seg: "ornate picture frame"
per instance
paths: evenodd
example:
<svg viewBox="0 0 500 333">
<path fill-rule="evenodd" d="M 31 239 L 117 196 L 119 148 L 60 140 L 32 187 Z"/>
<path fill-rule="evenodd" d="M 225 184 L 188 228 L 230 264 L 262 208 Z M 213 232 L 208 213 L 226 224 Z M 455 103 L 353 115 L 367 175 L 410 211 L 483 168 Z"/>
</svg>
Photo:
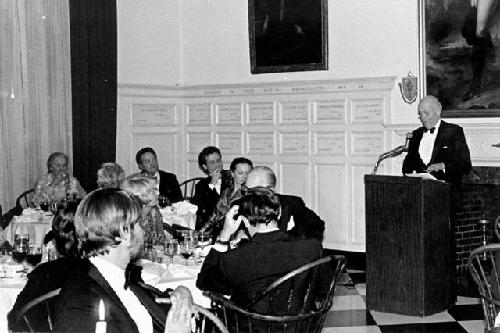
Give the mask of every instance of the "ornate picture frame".
<svg viewBox="0 0 500 333">
<path fill-rule="evenodd" d="M 267 73 L 324 70 L 328 70 L 328 47 L 327 0 L 248 0 L 249 33 L 251 74 Z"/>
<path fill-rule="evenodd" d="M 484 8 L 478 10 L 472 7 L 468 1 L 419 0 L 419 58 L 420 66 L 419 73 L 421 94 L 428 94 L 436 96 L 441 102 L 443 106 L 442 116 L 446 118 L 493 117 L 500 117 L 500 5 L 495 6 L 496 2 L 492 0 L 493 8 L 489 8 L 490 14 L 485 25 Z M 485 37 L 478 37 L 476 30 L 477 25 L 487 27 L 482 30 Z M 490 1 L 480 0 L 481 6 Z"/>
</svg>

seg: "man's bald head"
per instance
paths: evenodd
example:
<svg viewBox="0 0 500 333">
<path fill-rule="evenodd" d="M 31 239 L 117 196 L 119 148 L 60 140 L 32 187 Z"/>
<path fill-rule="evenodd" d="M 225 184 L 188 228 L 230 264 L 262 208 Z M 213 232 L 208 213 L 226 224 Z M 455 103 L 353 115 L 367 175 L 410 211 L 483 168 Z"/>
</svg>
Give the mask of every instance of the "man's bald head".
<svg viewBox="0 0 500 333">
<path fill-rule="evenodd" d="M 262 187 L 270 188 L 274 189 L 276 185 L 276 177 L 272 169 L 268 167 L 264 166 L 257 166 L 250 171 L 247 177 L 245 184 L 247 188 Z"/>
</svg>

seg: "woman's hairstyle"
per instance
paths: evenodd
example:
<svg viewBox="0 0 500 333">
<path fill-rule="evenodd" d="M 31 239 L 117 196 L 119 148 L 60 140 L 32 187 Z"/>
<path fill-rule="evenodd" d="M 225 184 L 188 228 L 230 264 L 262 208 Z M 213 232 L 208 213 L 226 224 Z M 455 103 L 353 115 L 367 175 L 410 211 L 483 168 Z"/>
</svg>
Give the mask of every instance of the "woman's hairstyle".
<svg viewBox="0 0 500 333">
<path fill-rule="evenodd" d="M 124 170 L 119 164 L 112 162 L 103 163 L 97 173 L 97 183 L 100 188 L 119 188 L 119 183 L 124 177 Z"/>
<path fill-rule="evenodd" d="M 231 171 L 235 171 L 238 164 L 248 164 L 252 169 L 253 167 L 253 163 L 248 159 L 244 157 L 240 157 L 233 159 L 233 160 L 230 165 L 230 169 Z"/>
<path fill-rule="evenodd" d="M 54 237 L 55 247 L 59 255 L 67 257 L 68 256 L 78 256 L 78 243 L 75 229 L 74 220 L 75 213 L 77 209 L 78 203 L 74 202 L 67 202 L 66 204 L 60 205 L 52 221 L 52 230 Z"/>
<path fill-rule="evenodd" d="M 50 173 L 51 169 L 51 165 L 54 160 L 58 157 L 64 157 L 66 161 L 67 164 L 69 162 L 67 155 L 61 152 L 54 152 L 48 157 L 47 164 L 47 168 Z"/>
<path fill-rule="evenodd" d="M 156 199 L 156 195 L 153 180 L 142 176 L 132 176 L 134 177 L 129 177 L 122 180 L 119 187 L 124 190 L 131 193 L 139 199 L 142 205 L 146 206 L 152 203 Z"/>
<path fill-rule="evenodd" d="M 83 256 L 89 256 L 104 253 L 111 247 L 119 245 L 122 237 L 121 232 L 129 231 L 132 241 L 134 236 L 133 230 L 135 225 L 140 222 L 141 206 L 139 200 L 127 192 L 119 189 L 111 188 L 97 189 L 86 196 L 79 205 L 75 215 L 75 227 L 79 240 L 79 245 L 80 251 Z"/>
<path fill-rule="evenodd" d="M 280 211 L 280 202 L 276 193 L 271 189 L 263 187 L 255 187 L 247 190 L 245 195 L 233 203 L 239 205 L 238 214 L 246 217 L 251 225 L 254 226 L 261 223 L 267 224 L 276 220 L 277 222 Z"/>
</svg>

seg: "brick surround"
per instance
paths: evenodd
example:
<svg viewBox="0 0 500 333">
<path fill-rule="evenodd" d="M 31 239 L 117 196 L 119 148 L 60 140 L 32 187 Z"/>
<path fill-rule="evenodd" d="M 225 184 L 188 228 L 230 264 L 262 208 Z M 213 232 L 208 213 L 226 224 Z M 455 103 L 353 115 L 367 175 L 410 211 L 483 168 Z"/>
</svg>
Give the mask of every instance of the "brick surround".
<svg viewBox="0 0 500 333">
<path fill-rule="evenodd" d="M 476 223 L 481 219 L 486 219 L 492 222 L 487 234 L 489 242 L 496 241 L 493 229 L 493 223 L 500 214 L 500 167 L 473 167 L 471 173 L 464 178 L 462 183 L 463 195 L 463 206 L 462 210 L 458 212 L 455 224 L 457 267 L 458 273 L 465 273 L 467 259 L 472 249 L 482 245 L 482 234 L 480 226 Z"/>
</svg>

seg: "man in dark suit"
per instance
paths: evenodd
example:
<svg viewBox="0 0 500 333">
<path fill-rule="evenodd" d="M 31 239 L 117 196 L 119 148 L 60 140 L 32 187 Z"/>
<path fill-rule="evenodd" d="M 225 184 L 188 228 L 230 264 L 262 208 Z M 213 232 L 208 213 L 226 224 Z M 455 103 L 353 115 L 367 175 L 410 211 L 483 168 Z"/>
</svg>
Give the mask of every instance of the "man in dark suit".
<svg viewBox="0 0 500 333">
<path fill-rule="evenodd" d="M 192 198 L 191 202 L 198 206 L 197 214 L 196 229 L 199 229 L 206 225 L 212 215 L 221 194 L 226 188 L 230 187 L 232 179 L 230 171 L 226 170 L 223 170 L 223 164 L 220 150 L 216 147 L 212 146 L 207 146 L 198 154 L 198 163 L 199 167 L 207 176 L 196 184 L 194 197 Z"/>
<path fill-rule="evenodd" d="M 136 161 L 141 172 L 141 174 L 149 178 L 155 179 L 155 181 L 159 195 L 163 195 L 167 197 L 170 203 L 174 203 L 183 200 L 178 180 L 175 174 L 166 172 L 159 169 L 156 152 L 151 147 L 146 147 L 139 150 L 136 155 Z"/>
<path fill-rule="evenodd" d="M 278 219 L 280 203 L 277 195 L 272 189 L 257 187 L 248 190 L 244 196 L 230 209 L 226 215 L 223 228 L 214 247 L 205 259 L 197 280 L 197 285 L 200 289 L 218 292 L 229 295 L 234 302 L 243 306 L 255 297 L 257 293 L 283 275 L 303 265 L 321 257 L 322 249 L 320 241 L 316 239 L 300 239 L 292 237 L 278 228 Z M 230 238 L 240 227 L 243 222 L 251 237 L 251 240 L 232 250 L 227 250 Z"/>
<path fill-rule="evenodd" d="M 278 194 L 281 207 L 281 212 L 278 221 L 278 227 L 283 231 L 288 231 L 292 236 L 309 237 L 316 238 L 322 240 L 325 227 L 325 223 L 315 212 L 308 208 L 300 197 L 290 195 Z M 249 172 L 246 182 L 246 188 L 263 187 L 274 189 L 276 185 L 276 177 L 273 171 L 269 167 L 263 166 L 257 166 Z"/>
<path fill-rule="evenodd" d="M 461 177 L 471 171 L 471 164 L 470 155 L 463 130 L 460 126 L 443 121 L 440 117 L 442 108 L 441 104 L 438 99 L 433 96 L 426 96 L 420 102 L 418 106 L 418 115 L 423 126 L 415 130 L 409 144 L 408 153 L 404 160 L 402 170 L 403 174 L 409 174 L 413 172 L 422 173 L 429 173 L 438 179 L 443 180 L 451 184 L 450 197 L 450 213 L 453 215 L 461 206 Z"/>
<path fill-rule="evenodd" d="M 75 228 L 81 242 L 81 253 L 87 259 L 82 259 L 70 273 L 58 296 L 56 303 L 54 330 L 66 332 L 94 332 L 99 319 L 98 308 L 100 300 L 104 301 L 106 328 L 106 332 L 139 332 L 138 328 L 159 332 L 170 329 L 170 332 L 190 332 L 190 324 L 192 301 L 190 291 L 182 286 L 175 289 L 170 296 L 172 303 L 171 309 L 165 311 L 155 303 L 154 298 L 160 292 L 143 284 L 140 278 L 140 270 L 134 269 L 129 264 L 140 257 L 144 238 L 144 233 L 140 223 L 141 205 L 138 200 L 123 190 L 115 189 L 99 189 L 89 194 L 78 207 L 75 217 Z"/>
</svg>

